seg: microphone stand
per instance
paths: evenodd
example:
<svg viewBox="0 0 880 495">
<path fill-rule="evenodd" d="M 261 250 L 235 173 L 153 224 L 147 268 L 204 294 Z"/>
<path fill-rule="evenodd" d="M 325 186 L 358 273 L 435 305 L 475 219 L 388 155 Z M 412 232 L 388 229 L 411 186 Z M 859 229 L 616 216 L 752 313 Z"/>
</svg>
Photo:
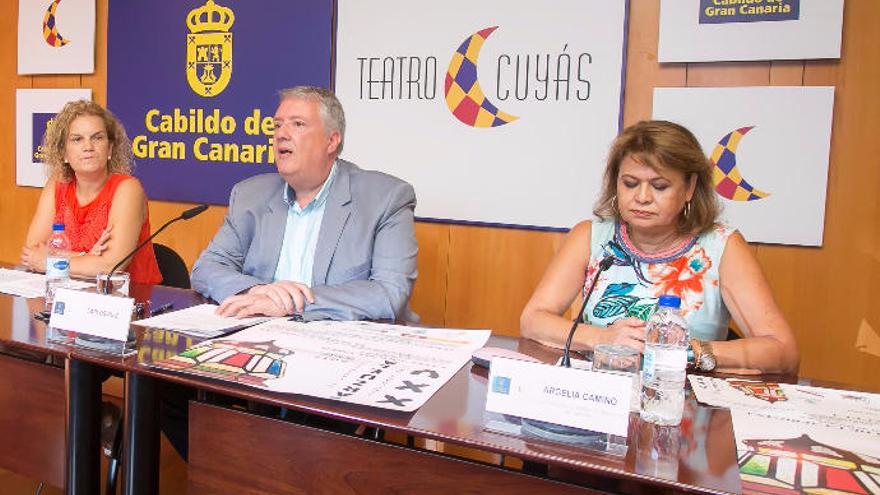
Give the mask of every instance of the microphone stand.
<svg viewBox="0 0 880 495">
<path fill-rule="evenodd" d="M 583 322 L 583 315 L 590 297 L 597 283 L 599 276 L 613 264 L 614 259 L 614 255 L 608 255 L 600 261 L 597 272 L 594 275 L 579 311 L 574 319 L 568 335 L 560 365 L 567 368 L 570 367 L 570 350 L 573 338 L 579 324 Z"/>
<path fill-rule="evenodd" d="M 178 216 L 168 221 L 164 224 L 115 265 L 105 278 L 105 284 L 103 292 L 105 295 L 110 293 L 111 279 L 112 275 L 126 262 L 133 257 L 136 253 L 153 239 L 166 228 L 177 221 L 184 220 L 188 220 L 204 212 L 209 206 L 205 204 L 203 204 L 189 209 L 185 211 Z"/>
</svg>

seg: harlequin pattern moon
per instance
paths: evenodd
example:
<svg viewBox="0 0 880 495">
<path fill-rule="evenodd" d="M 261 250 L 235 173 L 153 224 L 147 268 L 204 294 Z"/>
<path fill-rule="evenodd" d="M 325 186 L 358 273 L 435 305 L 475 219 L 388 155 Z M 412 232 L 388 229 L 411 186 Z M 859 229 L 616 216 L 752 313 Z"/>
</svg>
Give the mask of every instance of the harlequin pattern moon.
<svg viewBox="0 0 880 495">
<path fill-rule="evenodd" d="M 736 154 L 738 146 L 744 135 L 748 133 L 754 126 L 738 128 L 724 136 L 716 145 L 710 157 L 713 166 L 713 181 L 716 192 L 724 198 L 734 201 L 751 201 L 758 200 L 768 197 L 770 193 L 759 190 L 748 183 L 742 175 L 738 166 Z"/>
<path fill-rule="evenodd" d="M 43 21 L 43 37 L 48 44 L 53 47 L 60 47 L 69 43 L 69 40 L 65 39 L 58 31 L 56 21 L 56 11 L 58 6 L 62 0 L 54 0 L 47 9 Z"/>
<path fill-rule="evenodd" d="M 495 26 L 481 30 L 465 39 L 453 55 L 449 65 L 445 80 L 445 96 L 447 105 L 451 113 L 460 121 L 469 126 L 480 128 L 498 127 L 509 123 L 519 118 L 501 111 L 486 98 L 477 79 L 477 60 L 484 42 L 499 26 Z"/>
</svg>

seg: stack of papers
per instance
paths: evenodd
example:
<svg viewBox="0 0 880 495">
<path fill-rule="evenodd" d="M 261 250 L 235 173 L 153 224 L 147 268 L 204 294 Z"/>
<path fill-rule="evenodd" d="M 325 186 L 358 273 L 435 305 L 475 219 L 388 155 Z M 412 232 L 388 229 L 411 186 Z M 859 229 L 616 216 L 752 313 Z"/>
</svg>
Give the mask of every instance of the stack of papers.
<svg viewBox="0 0 880 495">
<path fill-rule="evenodd" d="M 42 274 L 10 269 L 0 268 L 0 292 L 16 296 L 28 298 L 36 298 L 45 296 L 46 286 L 46 276 Z M 66 288 L 77 290 L 94 286 L 96 284 L 88 282 L 70 279 L 66 285 Z"/>
<path fill-rule="evenodd" d="M 152 328 L 176 331 L 183 334 L 211 338 L 220 336 L 234 330 L 249 327 L 274 318 L 270 317 L 259 317 L 241 318 L 225 317 L 216 314 L 217 305 L 209 304 L 202 304 L 148 318 L 135 321 L 131 324 Z"/>
</svg>

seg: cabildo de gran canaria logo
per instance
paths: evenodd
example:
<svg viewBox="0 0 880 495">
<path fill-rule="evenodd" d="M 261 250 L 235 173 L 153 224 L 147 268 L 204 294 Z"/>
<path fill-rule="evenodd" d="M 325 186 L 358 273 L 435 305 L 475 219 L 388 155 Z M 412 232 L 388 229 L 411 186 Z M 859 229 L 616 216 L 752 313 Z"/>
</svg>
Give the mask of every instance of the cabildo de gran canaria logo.
<svg viewBox="0 0 880 495">
<path fill-rule="evenodd" d="M 590 99 L 591 83 L 588 72 L 594 58 L 589 52 L 571 53 L 567 42 L 559 53 L 545 53 L 537 52 L 516 54 L 500 53 L 495 60 L 496 72 L 493 101 L 514 101 L 535 103 L 546 103 L 575 101 L 586 102 Z M 473 128 L 494 128 L 509 124 L 522 117 L 501 111 L 486 95 L 478 77 L 478 59 L 486 39 L 500 27 L 490 26 L 476 32 L 465 39 L 453 53 L 444 79 L 444 96 L 447 109 L 459 122 Z M 356 58 L 360 69 L 360 99 L 373 101 L 408 100 L 434 100 L 437 95 L 438 77 L 436 56 L 399 55 L 377 55 Z"/>
<path fill-rule="evenodd" d="M 232 9 L 218 5 L 212 0 L 207 0 L 204 6 L 194 9 L 187 14 L 186 22 L 191 34 L 187 34 L 186 48 L 187 52 L 186 65 L 186 72 L 188 83 L 193 91 L 203 97 L 212 97 L 221 93 L 230 81 L 232 72 L 232 35 L 230 29 L 235 19 Z"/>
</svg>

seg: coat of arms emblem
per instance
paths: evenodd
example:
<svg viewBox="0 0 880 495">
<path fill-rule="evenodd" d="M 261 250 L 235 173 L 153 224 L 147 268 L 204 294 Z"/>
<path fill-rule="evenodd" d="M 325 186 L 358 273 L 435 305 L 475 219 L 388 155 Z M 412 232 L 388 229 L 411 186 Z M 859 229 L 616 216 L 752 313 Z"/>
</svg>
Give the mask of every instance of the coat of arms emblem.
<svg viewBox="0 0 880 495">
<path fill-rule="evenodd" d="M 230 30 L 235 18 L 232 9 L 218 5 L 212 0 L 208 0 L 204 5 L 189 12 L 186 19 L 190 32 L 187 36 L 186 74 L 188 82 L 193 91 L 203 97 L 212 97 L 221 93 L 226 87 L 231 78 L 232 70 L 232 34 Z"/>
</svg>

